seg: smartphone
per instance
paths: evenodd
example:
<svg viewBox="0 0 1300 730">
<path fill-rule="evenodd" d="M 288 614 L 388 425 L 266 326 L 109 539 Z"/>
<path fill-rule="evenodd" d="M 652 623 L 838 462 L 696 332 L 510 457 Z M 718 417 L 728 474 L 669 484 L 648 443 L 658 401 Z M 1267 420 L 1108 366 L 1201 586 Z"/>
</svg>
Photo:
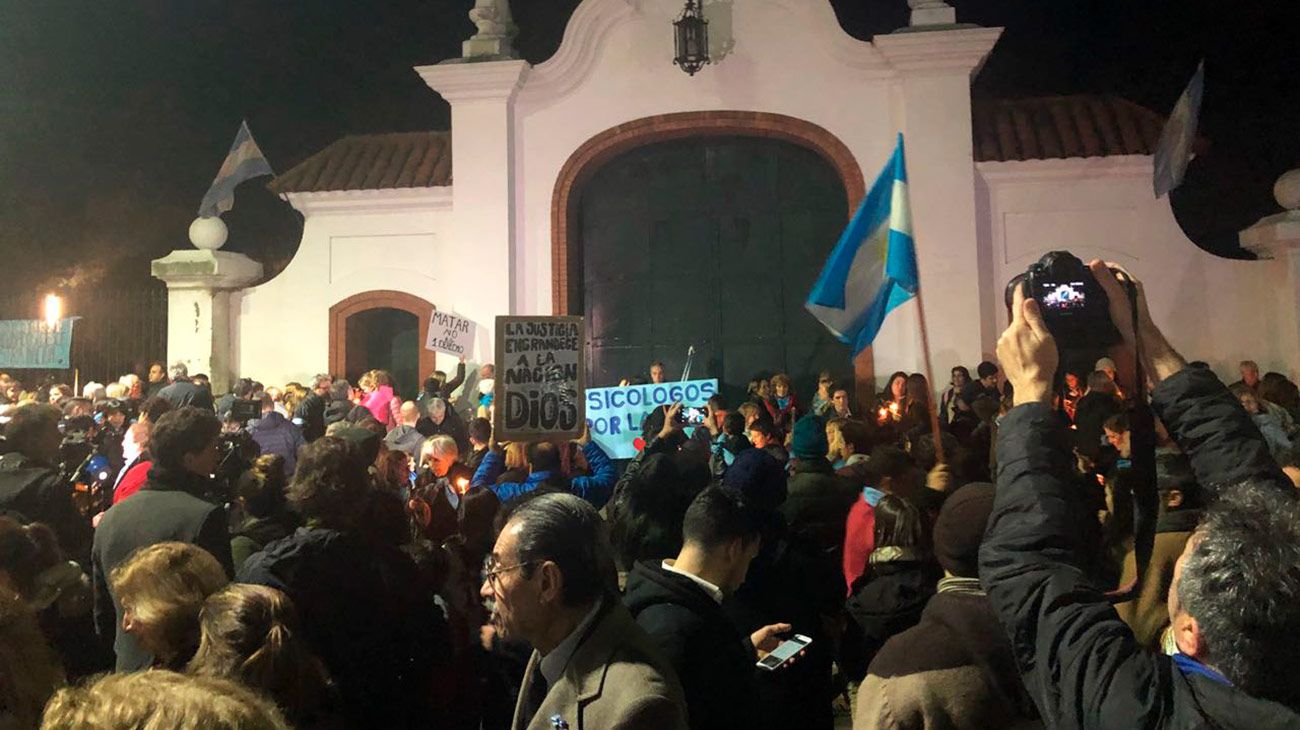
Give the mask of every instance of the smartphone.
<svg viewBox="0 0 1300 730">
<path fill-rule="evenodd" d="M 786 664 L 812 643 L 811 637 L 799 634 L 795 634 L 792 638 L 785 640 L 774 650 L 755 664 L 758 668 L 769 671 L 773 671 Z"/>
<path fill-rule="evenodd" d="M 704 424 L 707 418 L 707 408 L 702 407 L 683 407 L 680 413 L 683 424 L 689 426 L 699 426 Z"/>
</svg>

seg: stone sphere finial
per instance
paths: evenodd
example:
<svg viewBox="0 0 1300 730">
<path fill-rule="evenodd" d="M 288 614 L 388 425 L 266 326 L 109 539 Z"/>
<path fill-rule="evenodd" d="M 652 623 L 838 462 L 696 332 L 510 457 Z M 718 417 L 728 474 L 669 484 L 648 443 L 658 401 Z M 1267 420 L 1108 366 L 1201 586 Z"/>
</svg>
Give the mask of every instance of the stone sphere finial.
<svg viewBox="0 0 1300 730">
<path fill-rule="evenodd" d="M 189 228 L 189 236 L 190 240 L 196 248 L 207 250 L 216 250 L 221 248 L 227 240 L 228 234 L 228 229 L 221 217 L 199 217 L 194 220 Z"/>
<path fill-rule="evenodd" d="M 1276 201 L 1286 210 L 1295 210 L 1300 209 L 1300 169 L 1293 169 L 1281 175 L 1275 183 L 1273 190 Z"/>
</svg>

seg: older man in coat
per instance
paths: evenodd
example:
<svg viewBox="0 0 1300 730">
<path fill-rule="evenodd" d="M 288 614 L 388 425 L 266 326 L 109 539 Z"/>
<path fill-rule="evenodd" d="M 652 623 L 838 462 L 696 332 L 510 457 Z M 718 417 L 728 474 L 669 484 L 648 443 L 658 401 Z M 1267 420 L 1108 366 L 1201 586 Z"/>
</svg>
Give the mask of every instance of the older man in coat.
<svg viewBox="0 0 1300 730">
<path fill-rule="evenodd" d="M 530 499 L 514 509 L 491 553 L 480 595 L 492 601 L 491 627 L 503 638 L 526 640 L 535 650 L 526 670 L 512 725 L 515 730 L 564 730 L 568 728 L 625 728 L 629 730 L 687 730 L 685 701 L 676 676 L 616 596 L 614 567 L 602 520 L 589 502 L 570 494 L 554 493 Z"/>
</svg>

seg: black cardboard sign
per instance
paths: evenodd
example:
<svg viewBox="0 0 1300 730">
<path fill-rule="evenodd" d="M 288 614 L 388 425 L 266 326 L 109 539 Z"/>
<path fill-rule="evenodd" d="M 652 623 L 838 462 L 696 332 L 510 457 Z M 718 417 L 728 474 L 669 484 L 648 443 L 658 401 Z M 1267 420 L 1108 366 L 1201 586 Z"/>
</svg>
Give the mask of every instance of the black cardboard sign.
<svg viewBox="0 0 1300 730">
<path fill-rule="evenodd" d="M 495 321 L 496 335 L 495 361 L 494 430 L 497 440 L 504 441 L 568 440 L 580 436 L 585 426 L 585 330 L 583 317 L 575 316 L 498 316 Z"/>
</svg>

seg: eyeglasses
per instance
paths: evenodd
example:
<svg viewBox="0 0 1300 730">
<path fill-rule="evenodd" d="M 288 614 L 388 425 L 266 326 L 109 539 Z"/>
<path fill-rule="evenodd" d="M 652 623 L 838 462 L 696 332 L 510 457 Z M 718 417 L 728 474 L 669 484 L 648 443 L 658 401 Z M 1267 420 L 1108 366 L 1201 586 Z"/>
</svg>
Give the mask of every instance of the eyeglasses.
<svg viewBox="0 0 1300 730">
<path fill-rule="evenodd" d="M 502 567 L 490 557 L 484 561 L 483 570 L 483 579 L 487 582 L 494 591 L 499 589 L 500 574 L 509 572 L 534 565 L 541 561 L 533 560 L 524 562 L 509 566 Z"/>
</svg>

